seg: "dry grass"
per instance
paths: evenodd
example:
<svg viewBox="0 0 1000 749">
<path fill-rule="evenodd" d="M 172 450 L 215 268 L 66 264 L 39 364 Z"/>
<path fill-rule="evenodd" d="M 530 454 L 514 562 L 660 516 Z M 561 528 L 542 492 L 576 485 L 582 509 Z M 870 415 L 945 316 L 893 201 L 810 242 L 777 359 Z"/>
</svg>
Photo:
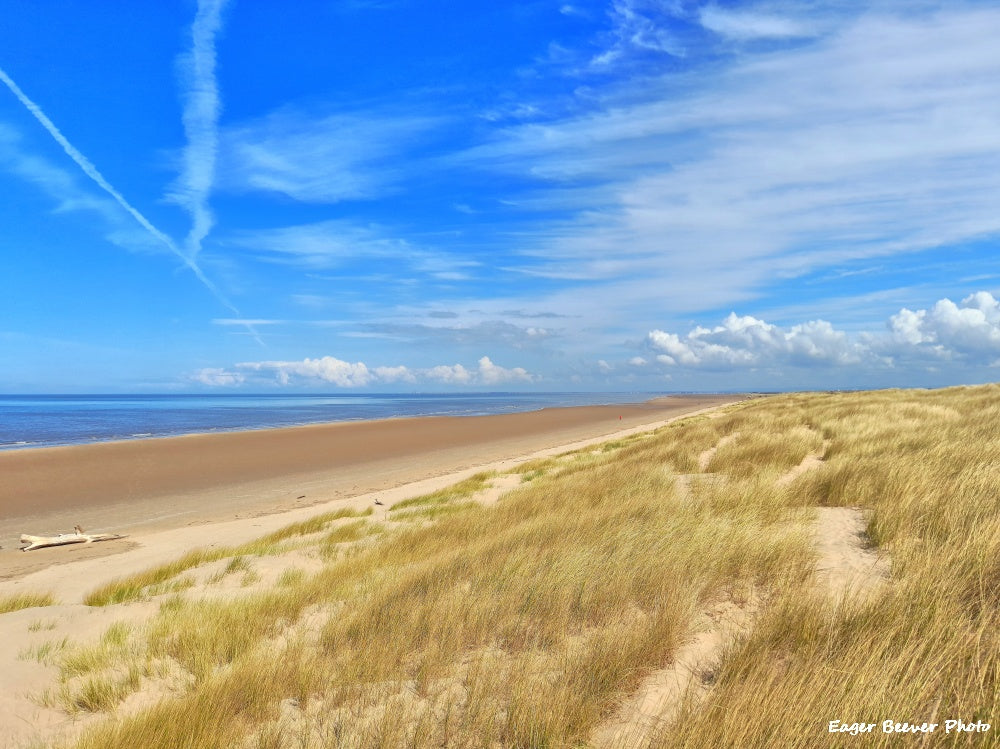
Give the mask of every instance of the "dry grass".
<svg viewBox="0 0 1000 749">
<path fill-rule="evenodd" d="M 52 595 L 48 593 L 20 593 L 16 594 L 0 597 L 0 614 L 35 607 L 45 607 L 55 605 L 55 601 Z"/>
<path fill-rule="evenodd" d="M 279 553 L 290 548 L 281 544 L 287 540 L 322 532 L 337 520 L 371 515 L 371 508 L 361 512 L 347 509 L 322 514 L 308 520 L 292 524 L 260 538 L 237 547 L 225 547 L 193 550 L 174 562 L 163 565 L 123 579 L 113 581 L 89 593 L 83 601 L 88 606 L 103 606 L 133 601 L 188 587 L 185 583 L 171 585 L 171 581 L 183 572 L 221 559 L 232 558 L 237 559 L 245 555 L 263 555 Z"/>
<path fill-rule="evenodd" d="M 996 720 L 1000 677 L 1000 387 L 947 390 L 795 395 L 756 400 L 717 419 L 695 418 L 660 429 L 650 438 L 630 440 L 601 455 L 521 466 L 523 476 L 536 476 L 490 508 L 465 502 L 489 477 L 394 508 L 383 528 L 371 519 L 269 539 L 264 546 L 323 532 L 312 541 L 323 564 L 317 573 L 288 572 L 273 587 L 224 598 L 173 595 L 147 625 L 107 635 L 91 654 L 61 655 L 68 700 L 80 709 L 110 710 L 142 684 L 168 681 L 171 697 L 88 728 L 77 747 L 559 747 L 586 746 L 593 731 L 649 672 L 669 663 L 703 609 L 718 600 L 739 601 L 754 590 L 762 613 L 751 632 L 725 650 L 708 700 L 691 700 L 651 747 L 824 746 L 833 744 L 828 721 Z M 866 601 L 833 601 L 816 584 L 809 520 L 816 505 L 853 505 L 871 512 L 869 536 L 892 557 L 892 582 Z M 719 477 L 677 492 L 678 475 L 698 472 L 698 456 L 730 435 L 707 469 Z M 825 462 L 785 486 L 774 481 L 826 442 Z M 193 557 L 128 585 L 144 591 L 202 563 Z M 898 744 L 899 736 L 877 734 L 864 745 Z M 965 744 L 966 738 L 940 734 L 933 745 Z M 392 521 L 419 512 L 419 525 Z"/>
</svg>

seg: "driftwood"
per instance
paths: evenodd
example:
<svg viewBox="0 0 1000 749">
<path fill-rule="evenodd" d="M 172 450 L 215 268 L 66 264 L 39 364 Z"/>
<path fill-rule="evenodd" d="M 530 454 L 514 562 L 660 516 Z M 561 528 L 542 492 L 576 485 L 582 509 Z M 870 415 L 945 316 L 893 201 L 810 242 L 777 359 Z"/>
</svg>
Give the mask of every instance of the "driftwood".
<svg viewBox="0 0 1000 749">
<path fill-rule="evenodd" d="M 21 547 L 21 551 L 29 551 L 39 548 L 80 543 L 88 543 L 124 538 L 121 534 L 102 533 L 98 534 L 86 534 L 80 526 L 76 526 L 73 533 L 65 533 L 52 536 L 38 536 L 27 534 L 21 534 L 20 542 L 27 545 Z"/>
</svg>

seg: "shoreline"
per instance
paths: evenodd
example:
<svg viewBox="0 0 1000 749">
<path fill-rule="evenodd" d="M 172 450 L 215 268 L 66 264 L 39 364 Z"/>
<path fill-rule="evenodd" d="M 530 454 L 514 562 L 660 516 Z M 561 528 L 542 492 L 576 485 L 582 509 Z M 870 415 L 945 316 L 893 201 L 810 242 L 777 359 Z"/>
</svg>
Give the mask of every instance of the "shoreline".
<svg viewBox="0 0 1000 749">
<path fill-rule="evenodd" d="M 201 436 L 211 436 L 250 432 L 271 431 L 337 424 L 352 424 L 400 419 L 451 418 L 467 418 L 532 413 L 549 409 L 626 406 L 652 403 L 667 398 L 730 396 L 741 397 L 745 393 L 669 393 L 656 395 L 649 393 L 635 393 L 636 397 L 653 395 L 645 400 L 630 400 L 603 402 L 592 402 L 565 404 L 545 405 L 530 408 L 496 411 L 419 413 L 384 416 L 362 416 L 247 426 L 217 427 L 198 429 L 184 429 L 174 432 L 147 432 L 70 440 L 36 441 L 26 440 L 0 443 L 0 455 L 10 451 L 38 450 L 77 447 L 102 444 L 111 444 Z M 98 394 L 78 396 L 82 398 L 107 396 Z M 0 393 L 0 400 L 12 397 Z M 568 392 L 567 396 L 584 394 Z M 560 393 L 546 393 L 545 395 L 564 395 Z M 246 397 L 255 398 L 262 396 L 252 395 Z M 44 395 L 40 397 L 62 397 Z"/>
<path fill-rule="evenodd" d="M 303 510 L 313 513 L 321 505 L 403 486 L 526 456 L 536 452 L 664 421 L 745 399 L 743 395 L 671 396 L 637 404 L 556 408 L 480 417 L 421 417 L 309 425 L 288 428 L 0 452 L 0 473 L 5 479 L 0 489 L 0 580 L 12 580 L 53 565 L 127 551 L 148 533 Z M 16 548 L 20 533 L 43 535 L 69 530 L 78 523 L 91 532 L 122 532 L 132 537 L 126 542 L 70 546 L 23 554 Z"/>
</svg>

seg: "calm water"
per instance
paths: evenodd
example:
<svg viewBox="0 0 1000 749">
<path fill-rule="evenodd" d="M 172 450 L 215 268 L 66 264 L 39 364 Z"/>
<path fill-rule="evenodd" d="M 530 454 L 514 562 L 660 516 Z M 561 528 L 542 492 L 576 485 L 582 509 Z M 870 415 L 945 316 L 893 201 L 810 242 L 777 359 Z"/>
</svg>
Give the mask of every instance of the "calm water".
<svg viewBox="0 0 1000 749">
<path fill-rule="evenodd" d="M 365 420 L 393 417 L 437 415 L 468 416 L 536 410 L 546 407 L 641 402 L 657 395 L 648 393 L 535 393 L 480 393 L 472 394 L 402 395 L 139 395 L 64 395 L 0 396 L 0 450 L 221 431 L 237 431 L 336 421 Z"/>
</svg>

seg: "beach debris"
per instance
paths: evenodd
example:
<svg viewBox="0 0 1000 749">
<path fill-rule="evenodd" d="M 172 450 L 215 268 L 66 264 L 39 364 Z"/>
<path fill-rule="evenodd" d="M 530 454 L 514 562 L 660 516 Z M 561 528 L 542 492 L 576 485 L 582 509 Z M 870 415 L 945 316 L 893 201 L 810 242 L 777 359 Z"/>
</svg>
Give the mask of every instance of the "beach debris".
<svg viewBox="0 0 1000 749">
<path fill-rule="evenodd" d="M 374 504 L 379 506 L 383 506 L 383 504 L 377 497 L 374 501 Z"/>
<path fill-rule="evenodd" d="M 63 533 L 52 536 L 39 536 L 27 534 L 22 534 L 19 541 L 25 545 L 21 547 L 21 551 L 30 551 L 39 548 L 80 543 L 88 543 L 124 538 L 123 535 L 110 533 L 86 534 L 80 525 L 76 525 L 73 533 Z"/>
</svg>

